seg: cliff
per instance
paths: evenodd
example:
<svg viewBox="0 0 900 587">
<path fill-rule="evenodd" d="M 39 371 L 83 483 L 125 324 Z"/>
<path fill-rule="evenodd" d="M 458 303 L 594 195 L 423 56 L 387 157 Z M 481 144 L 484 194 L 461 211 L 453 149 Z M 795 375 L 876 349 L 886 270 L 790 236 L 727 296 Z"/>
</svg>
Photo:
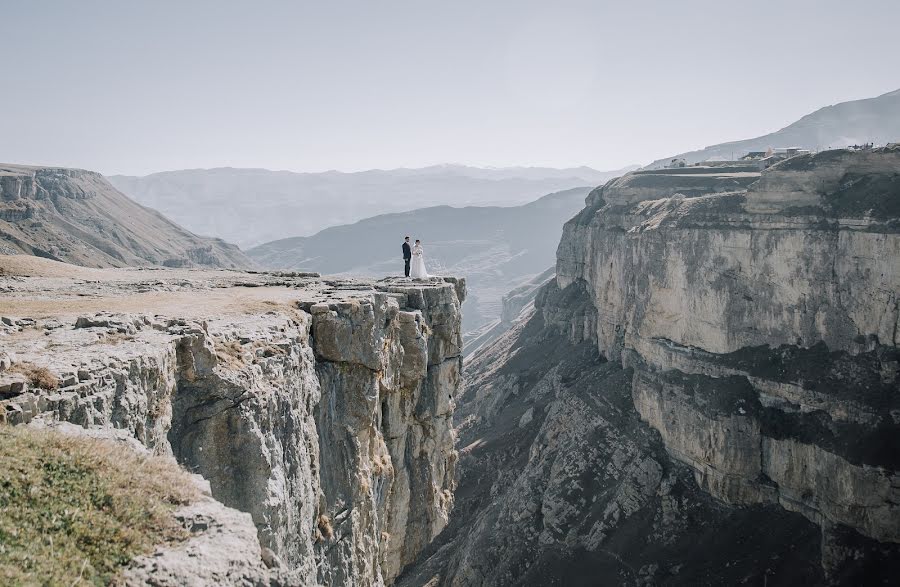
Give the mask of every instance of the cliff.
<svg viewBox="0 0 900 587">
<path fill-rule="evenodd" d="M 608 183 L 588 196 L 585 209 L 567 224 L 557 254 L 557 278 L 537 294 L 534 314 L 467 364 L 467 386 L 457 405 L 461 479 L 451 525 L 399 582 L 405 585 L 593 584 L 890 583 L 900 561 L 900 394 L 900 229 L 900 148 L 867 152 L 832 151 L 788 160 L 729 190 L 719 169 L 633 173 Z"/>
<path fill-rule="evenodd" d="M 254 264 L 236 247 L 218 239 L 200 237 L 178 226 L 157 212 L 139 205 L 118 191 L 98 173 L 76 169 L 0 164 L 0 254 L 27 254 L 92 267 L 116 267 L 140 265 L 161 265 L 173 267 L 220 267 L 227 268 L 250 267 Z"/>
<path fill-rule="evenodd" d="M 699 484 L 719 497 L 734 503 L 776 502 L 824 526 L 842 524 L 880 541 L 900 542 L 900 507 L 894 502 L 900 464 L 896 459 L 900 429 L 895 415 L 900 315 L 900 147 L 866 152 L 832 151 L 789 160 L 767 171 L 745 192 L 694 198 L 678 197 L 622 205 L 614 183 L 593 196 L 604 207 L 567 225 L 559 251 L 558 286 L 562 289 L 582 282 L 598 316 L 595 335 L 600 354 L 634 368 L 635 409 L 660 433 L 671 453 L 696 469 Z"/>
<path fill-rule="evenodd" d="M 312 274 L 254 274 L 226 271 L 152 270 L 90 270 L 19 256 L 1 258 L 6 275 L 0 279 L 4 293 L 0 393 L 3 417 L 8 423 L 36 425 L 64 421 L 93 430 L 125 432 L 156 454 L 168 455 L 209 482 L 212 496 L 226 506 L 250 514 L 258 535 L 257 552 L 271 552 L 268 562 L 297 585 L 384 585 L 445 526 L 452 503 L 456 457 L 451 417 L 461 369 L 460 306 L 465 296 L 465 281 L 438 277 L 424 282 L 327 280 Z M 191 580 L 174 563 L 168 572 L 174 582 Z M 255 575 L 229 574 L 226 582 L 262 581 Z M 200 556 L 215 555 L 216 539 L 207 539 L 208 549 L 196 549 Z M 131 572 L 140 578 L 141 560 Z"/>
</svg>

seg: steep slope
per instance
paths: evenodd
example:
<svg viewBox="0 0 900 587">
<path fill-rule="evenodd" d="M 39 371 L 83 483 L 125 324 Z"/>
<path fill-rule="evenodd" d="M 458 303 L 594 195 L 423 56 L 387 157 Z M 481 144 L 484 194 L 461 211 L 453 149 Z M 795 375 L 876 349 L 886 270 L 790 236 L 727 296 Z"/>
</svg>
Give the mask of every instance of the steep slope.
<svg viewBox="0 0 900 587">
<path fill-rule="evenodd" d="M 535 298 L 542 287 L 555 278 L 555 265 L 533 278 L 504 294 L 502 298 L 502 307 L 500 318 L 489 323 L 469 335 L 466 341 L 465 356 L 473 356 L 513 327 L 527 318 L 533 309 Z"/>
<path fill-rule="evenodd" d="M 537 294 L 534 313 L 467 364 L 467 384 L 455 411 L 460 450 L 460 479 L 450 525 L 400 580 L 400 585 L 795 584 L 888 584 L 900 573 L 900 338 L 900 147 L 866 152 L 833 151 L 789 160 L 766 171 L 748 188 L 722 191 L 724 178 L 711 179 L 707 193 L 679 194 L 685 178 L 654 172 L 630 174 L 593 191 L 586 208 L 566 225 L 558 251 L 557 276 Z"/>
<path fill-rule="evenodd" d="M 442 205 L 460 206 L 520 205 L 552 192 L 587 185 L 599 185 L 624 171 L 601 172 L 585 167 L 569 169 L 524 168 L 484 169 L 455 165 L 443 165 L 419 169 L 374 170 L 352 173 L 330 172 L 314 173 L 226 168 L 171 171 L 141 177 L 109 176 L 110 182 L 136 201 L 159 211 L 192 231 L 225 239 L 245 248 L 280 238 L 312 235 L 328 227 L 350 223 L 376 215 Z"/>
<path fill-rule="evenodd" d="M 39 259 L 24 267 L 18 257 L 0 257 L 0 285 L 4 298 L 0 331 L 0 420 L 17 425 L 65 421 L 95 431 L 121 433 L 158 454 L 174 456 L 182 466 L 208 480 L 213 498 L 252 517 L 260 544 L 272 551 L 268 561 L 297 579 L 271 585 L 385 585 L 445 526 L 453 498 L 455 455 L 451 414 L 461 375 L 460 307 L 465 295 L 465 281 L 445 277 L 420 282 L 327 280 L 308 275 L 199 270 L 82 269 Z M 184 552 L 165 571 L 165 584 L 263 584 L 233 573 L 221 582 L 177 574 Z M 144 560 L 141 575 L 152 578 L 156 562 Z M 205 537 L 207 550 L 215 550 L 215 536 Z"/>
<path fill-rule="evenodd" d="M 221 240 L 200 237 L 173 223 L 157 212 L 140 206 L 116 190 L 99 174 L 84 170 L 13 165 L 0 165 L 0 254 L 23 253 L 92 267 L 118 267 L 130 265 L 203 266 L 234 268 L 251 266 L 252 262 L 236 247 Z"/>
<path fill-rule="evenodd" d="M 900 141 L 900 89 L 874 98 L 850 101 L 824 107 L 775 132 L 754 138 L 724 143 L 654 161 L 647 168 L 659 168 L 674 158 L 684 158 L 689 164 L 714 158 L 730 159 L 743 156 L 750 151 L 764 151 L 770 147 L 775 148 L 797 147 L 812 150 L 846 147 L 850 145 L 872 142 L 882 145 L 891 142 Z"/>
<path fill-rule="evenodd" d="M 510 290 L 539 274 L 554 262 L 553 251 L 561 234 L 563 223 L 582 207 L 589 188 L 582 187 L 548 195 L 526 205 L 510 207 L 435 207 L 373 217 L 350 225 L 329 228 L 311 237 L 298 237 L 267 243 L 249 250 L 248 254 L 261 266 L 274 269 L 309 270 L 330 274 L 348 274 L 372 276 L 402 275 L 401 243 L 405 235 L 424 240 L 428 270 L 433 273 L 466 275 L 469 292 L 464 319 L 464 331 L 472 332 L 500 319 L 502 297 Z"/>
</svg>

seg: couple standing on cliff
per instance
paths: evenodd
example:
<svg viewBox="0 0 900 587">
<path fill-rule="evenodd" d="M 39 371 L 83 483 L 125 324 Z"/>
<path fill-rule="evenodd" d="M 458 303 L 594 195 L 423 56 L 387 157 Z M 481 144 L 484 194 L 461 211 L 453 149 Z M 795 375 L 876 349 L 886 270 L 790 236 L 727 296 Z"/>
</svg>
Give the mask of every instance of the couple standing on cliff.
<svg viewBox="0 0 900 587">
<path fill-rule="evenodd" d="M 425 267 L 423 248 L 419 239 L 416 239 L 415 244 L 411 249 L 410 244 L 410 237 L 406 235 L 402 248 L 405 265 L 405 276 L 417 279 L 424 279 L 429 277 Z"/>
</svg>

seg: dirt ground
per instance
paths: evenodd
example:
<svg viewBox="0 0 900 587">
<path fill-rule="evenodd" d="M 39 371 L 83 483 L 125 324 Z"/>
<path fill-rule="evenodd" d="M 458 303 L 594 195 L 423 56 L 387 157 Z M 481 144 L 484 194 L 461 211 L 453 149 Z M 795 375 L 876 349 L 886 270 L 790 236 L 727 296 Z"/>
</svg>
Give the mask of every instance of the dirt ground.
<svg viewBox="0 0 900 587">
<path fill-rule="evenodd" d="M 200 318 L 230 314 L 260 313 L 279 308 L 294 307 L 297 301 L 331 297 L 329 285 L 315 278 L 291 279 L 269 274 L 252 274 L 223 270 L 158 269 L 100 269 L 86 268 L 26 255 L 0 255 L 0 316 L 28 317 L 37 319 L 64 318 L 95 312 L 138 313 Z"/>
</svg>

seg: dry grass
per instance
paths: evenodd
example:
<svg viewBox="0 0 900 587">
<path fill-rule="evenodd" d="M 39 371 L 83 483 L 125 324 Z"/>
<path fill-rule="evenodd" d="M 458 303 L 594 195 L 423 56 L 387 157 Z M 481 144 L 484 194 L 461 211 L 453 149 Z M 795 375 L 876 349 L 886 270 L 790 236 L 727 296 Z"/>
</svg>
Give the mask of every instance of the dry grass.
<svg viewBox="0 0 900 587">
<path fill-rule="evenodd" d="M 225 364 L 239 367 L 244 365 L 244 353 L 242 345 L 237 341 L 216 340 L 214 345 L 216 354 L 219 360 Z"/>
<path fill-rule="evenodd" d="M 318 523 L 317 521 L 318 528 L 322 536 L 325 540 L 329 540 L 333 537 L 334 533 L 333 527 L 330 518 L 325 514 L 321 514 L 318 518 Z"/>
<path fill-rule="evenodd" d="M 0 585 L 99 585 L 112 583 L 119 569 L 137 555 L 151 552 L 155 545 L 182 540 L 189 534 L 172 516 L 173 509 L 196 498 L 199 493 L 187 474 L 172 461 L 138 454 L 119 444 L 42 430 L 0 425 Z"/>
<path fill-rule="evenodd" d="M 27 378 L 30 384 L 45 390 L 56 390 L 59 386 L 59 379 L 55 374 L 45 367 L 35 365 L 31 363 L 24 362 L 13 364 L 8 371 L 22 374 Z"/>
<path fill-rule="evenodd" d="M 103 344 L 116 345 L 136 340 L 136 336 L 122 333 L 116 332 L 106 334 L 99 338 L 97 342 L 99 344 Z"/>
<path fill-rule="evenodd" d="M 372 471 L 374 475 L 379 476 L 391 471 L 392 467 L 390 456 L 386 454 L 374 456 L 372 463 Z"/>
<path fill-rule="evenodd" d="M 231 340 L 216 340 L 214 344 L 216 356 L 220 361 L 226 365 L 237 368 L 241 368 L 247 364 L 248 358 L 247 353 L 255 357 L 257 352 L 261 349 L 263 357 L 283 356 L 287 353 L 282 348 L 268 344 L 264 341 L 257 341 L 249 343 L 246 348 L 239 341 Z"/>
</svg>

